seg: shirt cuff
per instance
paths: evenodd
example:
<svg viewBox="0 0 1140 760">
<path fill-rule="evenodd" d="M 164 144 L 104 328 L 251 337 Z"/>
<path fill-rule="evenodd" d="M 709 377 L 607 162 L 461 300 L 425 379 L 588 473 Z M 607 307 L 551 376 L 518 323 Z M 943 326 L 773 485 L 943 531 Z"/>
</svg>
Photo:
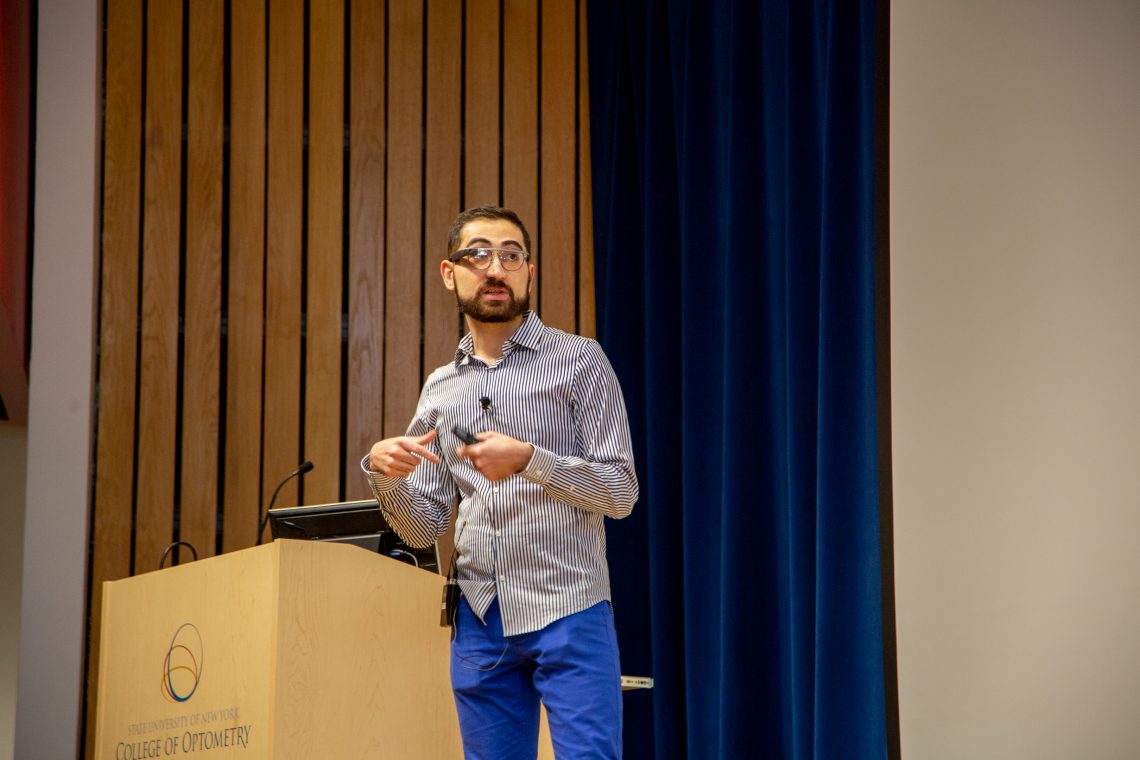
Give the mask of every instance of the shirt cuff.
<svg viewBox="0 0 1140 760">
<path fill-rule="evenodd" d="M 520 474 L 528 480 L 543 485 L 548 485 L 558 459 L 554 453 L 531 444 L 535 450 L 526 466 Z"/>
<path fill-rule="evenodd" d="M 380 493 L 388 492 L 396 488 L 401 478 L 393 478 L 371 470 L 369 460 L 371 455 L 365 455 L 361 461 L 361 468 L 367 476 L 374 489 Z"/>
</svg>

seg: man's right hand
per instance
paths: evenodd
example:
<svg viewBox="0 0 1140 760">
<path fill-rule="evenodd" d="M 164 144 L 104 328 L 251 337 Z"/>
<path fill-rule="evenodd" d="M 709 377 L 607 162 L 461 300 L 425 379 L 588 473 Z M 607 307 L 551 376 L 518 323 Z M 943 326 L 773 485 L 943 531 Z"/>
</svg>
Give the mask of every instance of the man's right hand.
<svg viewBox="0 0 1140 760">
<path fill-rule="evenodd" d="M 407 477 L 416 469 L 422 460 L 427 460 L 437 464 L 441 461 L 439 457 L 425 446 L 436 438 L 437 432 L 433 430 L 419 437 L 402 436 L 381 440 L 372 446 L 369 456 L 369 465 L 371 470 L 389 477 Z"/>
</svg>

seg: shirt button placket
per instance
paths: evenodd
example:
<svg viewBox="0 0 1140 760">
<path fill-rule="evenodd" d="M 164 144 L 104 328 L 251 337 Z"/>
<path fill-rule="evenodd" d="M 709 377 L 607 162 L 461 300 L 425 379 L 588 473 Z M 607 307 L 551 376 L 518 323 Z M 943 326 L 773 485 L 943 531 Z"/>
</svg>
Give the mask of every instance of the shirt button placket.
<svg viewBox="0 0 1140 760">
<path fill-rule="evenodd" d="M 499 486 L 492 486 L 487 501 L 490 507 L 490 515 L 489 527 L 493 532 L 494 537 L 497 538 L 501 536 L 501 530 L 497 527 L 496 510 L 497 505 L 496 500 L 499 490 Z M 497 578 L 498 583 L 505 581 L 505 575 L 499 565 L 499 550 L 498 541 L 491 541 L 492 551 L 492 573 L 493 577 Z"/>
</svg>

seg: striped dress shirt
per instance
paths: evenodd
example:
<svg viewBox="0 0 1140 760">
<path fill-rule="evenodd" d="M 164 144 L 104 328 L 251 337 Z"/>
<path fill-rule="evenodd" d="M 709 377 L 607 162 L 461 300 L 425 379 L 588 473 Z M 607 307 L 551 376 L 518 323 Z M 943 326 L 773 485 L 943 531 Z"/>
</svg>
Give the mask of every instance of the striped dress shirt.
<svg viewBox="0 0 1140 760">
<path fill-rule="evenodd" d="M 531 632 L 611 597 L 603 517 L 622 518 L 630 513 L 639 493 L 624 401 L 613 369 L 596 341 L 545 326 L 533 312 L 528 312 L 519 328 L 504 345 L 501 358 L 490 366 L 474 355 L 472 335 L 464 336 L 452 362 L 434 371 L 426 381 L 408 435 L 420 436 L 435 428 L 439 436 L 429 445 L 441 459 L 440 465 L 424 460 L 408 478 L 391 478 L 369 470 L 367 456 L 362 463 L 381 508 L 400 537 L 412 546 L 428 546 L 446 531 L 457 494 L 459 499 L 456 539 L 457 573 L 462 593 L 481 620 L 497 595 L 506 636 Z M 460 443 L 451 429 L 459 423 L 473 432 L 494 430 L 531 444 L 535 452 L 522 472 L 492 483 L 455 452 Z"/>
</svg>

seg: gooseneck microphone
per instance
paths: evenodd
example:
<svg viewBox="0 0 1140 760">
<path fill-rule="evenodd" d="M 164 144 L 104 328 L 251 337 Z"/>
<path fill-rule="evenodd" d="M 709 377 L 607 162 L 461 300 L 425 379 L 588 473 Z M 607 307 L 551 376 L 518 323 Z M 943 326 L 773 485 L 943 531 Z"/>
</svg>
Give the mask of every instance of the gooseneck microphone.
<svg viewBox="0 0 1140 760">
<path fill-rule="evenodd" d="M 268 506 L 259 523 L 259 527 L 257 537 L 257 543 L 259 546 L 262 542 L 263 533 L 269 518 L 269 511 L 272 509 L 279 492 L 286 483 L 293 478 L 304 474 L 314 469 L 314 465 L 311 461 L 306 460 L 295 470 L 288 475 L 279 483 L 272 496 Z"/>
</svg>

